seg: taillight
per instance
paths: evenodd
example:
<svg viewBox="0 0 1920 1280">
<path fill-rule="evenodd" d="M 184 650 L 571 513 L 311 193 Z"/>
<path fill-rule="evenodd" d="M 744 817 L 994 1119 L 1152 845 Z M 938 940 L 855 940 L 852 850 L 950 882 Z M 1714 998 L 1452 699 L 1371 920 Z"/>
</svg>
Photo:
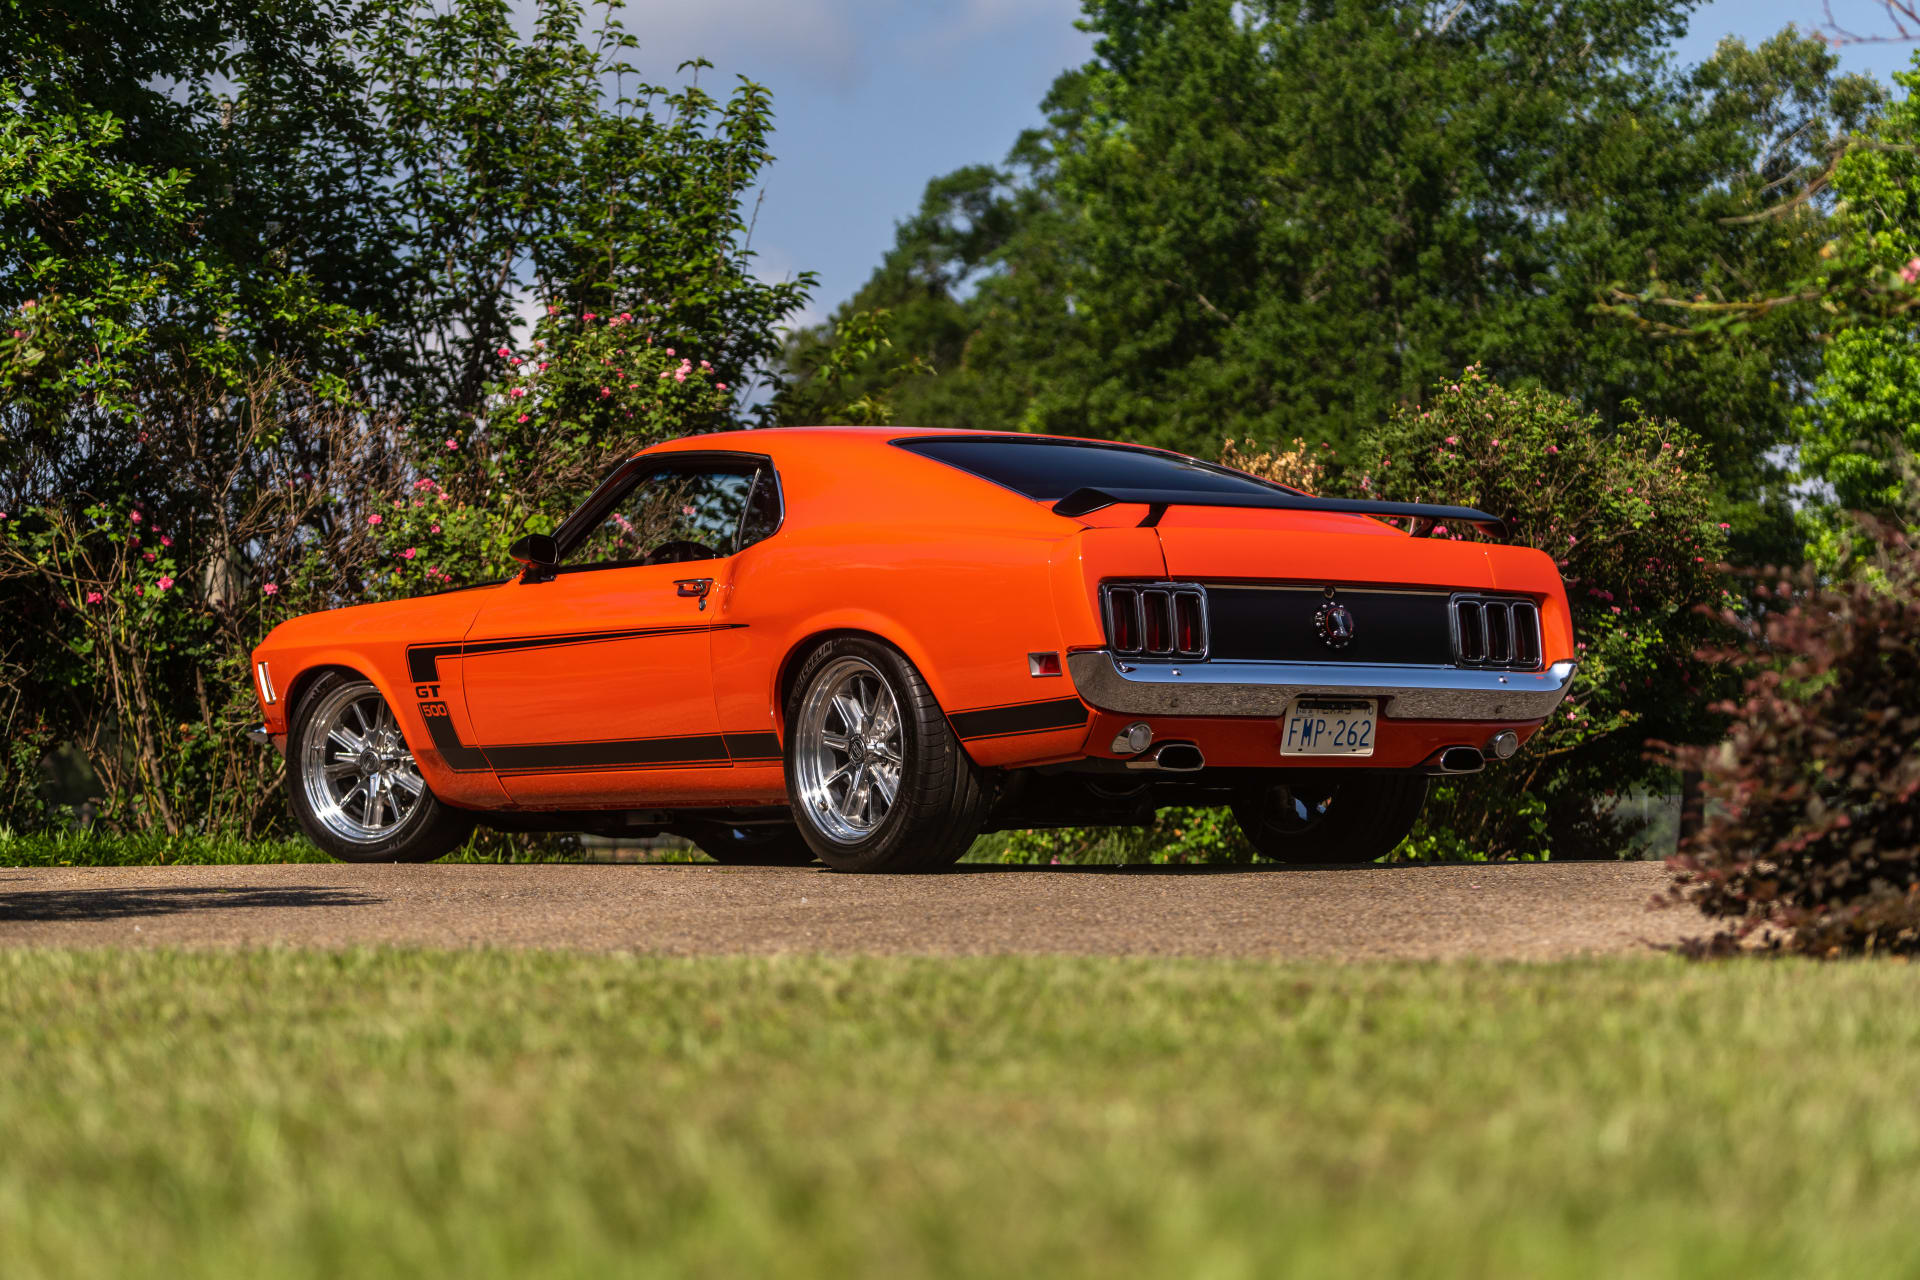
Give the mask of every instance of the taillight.
<svg viewBox="0 0 1920 1280">
<path fill-rule="evenodd" d="M 1455 660 L 1458 665 L 1528 670 L 1540 667 L 1542 652 L 1540 619 L 1537 606 L 1531 601 L 1509 597 L 1455 596 L 1452 603 Z"/>
<path fill-rule="evenodd" d="M 1107 637 L 1111 651 L 1119 656 L 1192 660 L 1204 659 L 1208 649 L 1208 613 L 1204 588 L 1194 583 L 1111 583 L 1102 588 Z"/>
</svg>

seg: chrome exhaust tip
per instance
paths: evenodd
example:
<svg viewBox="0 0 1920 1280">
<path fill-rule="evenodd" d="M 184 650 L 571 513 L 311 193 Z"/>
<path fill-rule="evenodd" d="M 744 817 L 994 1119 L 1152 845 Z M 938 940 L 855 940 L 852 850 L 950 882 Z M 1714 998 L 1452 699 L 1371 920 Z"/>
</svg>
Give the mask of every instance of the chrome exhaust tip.
<svg viewBox="0 0 1920 1280">
<path fill-rule="evenodd" d="M 1485 757 L 1479 749 L 1468 746 L 1456 746 L 1448 748 L 1442 752 L 1439 763 L 1440 772 L 1451 774 L 1464 774 L 1480 772 L 1485 766 Z"/>
<path fill-rule="evenodd" d="M 1516 732 L 1508 730 L 1495 734 L 1489 741 L 1487 750 L 1492 755 L 1501 760 L 1509 759 L 1519 750 L 1520 742 Z"/>
<path fill-rule="evenodd" d="M 1111 750 L 1116 754 L 1125 754 L 1136 755 L 1144 751 L 1151 745 L 1154 736 L 1150 725 L 1144 722 L 1136 722 L 1116 735 L 1111 744 Z"/>
<path fill-rule="evenodd" d="M 1161 770 L 1180 772 L 1195 772 L 1205 768 L 1205 758 L 1203 753 L 1195 744 L 1171 743 L 1163 746 L 1154 753 L 1154 760 Z"/>
<path fill-rule="evenodd" d="M 1194 743 L 1166 743 L 1147 756 L 1126 762 L 1128 768 L 1174 772 L 1198 772 L 1206 766 L 1203 752 Z"/>
</svg>

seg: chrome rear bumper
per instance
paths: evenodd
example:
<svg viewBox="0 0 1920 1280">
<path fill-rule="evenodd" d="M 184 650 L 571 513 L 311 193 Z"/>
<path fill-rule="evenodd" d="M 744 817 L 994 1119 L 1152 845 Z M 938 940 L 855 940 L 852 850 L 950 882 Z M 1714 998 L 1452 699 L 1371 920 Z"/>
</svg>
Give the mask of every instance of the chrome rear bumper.
<svg viewBox="0 0 1920 1280">
<path fill-rule="evenodd" d="M 1084 651 L 1068 655 L 1068 667 L 1081 698 L 1096 708 L 1128 715 L 1227 716 L 1280 716 L 1295 699 L 1308 695 L 1381 698 L 1383 715 L 1397 719 L 1465 721 L 1524 721 L 1545 719 L 1567 694 L 1577 665 L 1563 660 L 1542 672 L 1489 671 L 1443 666 L 1265 662 L 1144 663 L 1119 661 L 1106 651 Z"/>
</svg>

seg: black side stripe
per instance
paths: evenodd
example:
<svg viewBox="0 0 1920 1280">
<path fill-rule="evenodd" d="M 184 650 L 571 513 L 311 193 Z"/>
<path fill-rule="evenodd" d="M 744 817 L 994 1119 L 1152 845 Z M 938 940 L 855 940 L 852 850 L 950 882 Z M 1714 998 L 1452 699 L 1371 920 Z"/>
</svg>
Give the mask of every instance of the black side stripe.
<svg viewBox="0 0 1920 1280">
<path fill-rule="evenodd" d="M 717 734 L 675 737 L 588 742 L 491 746 L 484 748 L 487 759 L 501 772 L 609 769 L 671 765 L 728 764 L 728 757 L 723 737 Z"/>
<path fill-rule="evenodd" d="M 782 757 L 780 742 L 776 734 L 769 732 L 756 733 L 730 733 L 724 735 L 727 752 L 736 763 L 779 761 Z"/>
<path fill-rule="evenodd" d="M 488 767 L 486 757 L 481 750 L 461 743 L 444 702 L 424 702 L 419 705 L 434 747 L 438 751 L 449 768 L 456 772 L 485 771 Z"/>
<path fill-rule="evenodd" d="M 742 628 L 749 624 L 739 623 L 720 623 L 677 626 L 669 626 L 494 639 L 474 642 L 453 642 L 408 646 L 406 651 L 410 678 L 416 683 L 431 683 L 439 680 L 438 661 L 444 656 L 469 656 L 481 654 L 568 646 L 617 640 Z"/>
<path fill-rule="evenodd" d="M 1088 709 L 1077 697 L 978 709 L 953 713 L 949 718 L 957 735 L 963 739 L 1010 736 L 1076 727 L 1086 724 L 1089 717 Z"/>
<path fill-rule="evenodd" d="M 442 703 L 422 703 L 422 710 L 433 745 L 454 772 L 478 772 L 491 768 L 500 773 L 615 770 L 633 768 L 722 767 L 734 762 L 756 763 L 780 760 L 779 739 L 772 733 L 688 736 L 565 743 L 507 745 L 482 748 L 463 745 Z"/>
</svg>

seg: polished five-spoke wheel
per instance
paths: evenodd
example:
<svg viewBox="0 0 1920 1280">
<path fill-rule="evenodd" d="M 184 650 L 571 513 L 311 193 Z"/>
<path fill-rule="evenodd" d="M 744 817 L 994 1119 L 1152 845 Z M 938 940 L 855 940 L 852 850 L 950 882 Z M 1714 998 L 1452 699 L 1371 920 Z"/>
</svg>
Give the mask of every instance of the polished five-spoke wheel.
<svg viewBox="0 0 1920 1280">
<path fill-rule="evenodd" d="M 966 755 L 922 676 L 900 652 L 870 637 L 845 637 L 824 643 L 800 664 L 786 706 L 785 749 L 789 798 L 800 833 L 816 855 L 834 869 L 863 871 L 922 869 L 948 865 L 962 856 L 980 830 L 988 807 L 984 776 Z"/>
<path fill-rule="evenodd" d="M 470 816 L 441 804 L 427 787 L 389 705 L 371 682 L 341 673 L 327 673 L 303 694 L 295 712 L 288 752 L 292 804 L 297 819 L 316 844 L 337 858 L 352 861 L 423 861 L 438 857 L 465 839 L 473 824 Z"/>
<path fill-rule="evenodd" d="M 864 657 L 842 657 L 824 669 L 808 689 L 797 726 L 801 747 L 796 763 L 800 781 L 799 798 L 817 824 L 840 843 L 854 843 L 871 835 L 897 801 L 903 764 L 900 715 L 896 699 L 880 671 Z"/>
</svg>

